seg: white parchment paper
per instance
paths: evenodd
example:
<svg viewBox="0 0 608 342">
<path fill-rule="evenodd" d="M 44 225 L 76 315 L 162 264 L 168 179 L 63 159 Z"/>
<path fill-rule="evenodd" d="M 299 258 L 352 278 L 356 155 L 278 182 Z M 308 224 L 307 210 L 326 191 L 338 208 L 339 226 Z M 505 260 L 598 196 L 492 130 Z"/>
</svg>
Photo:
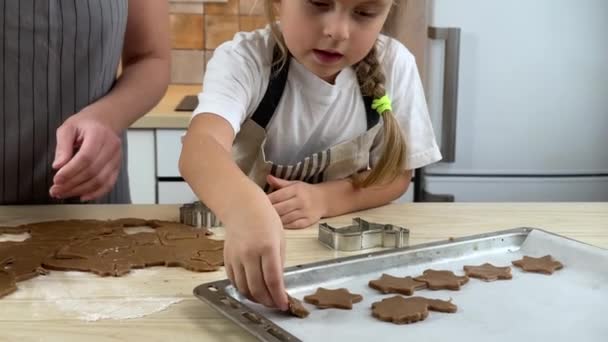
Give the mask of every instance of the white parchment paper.
<svg viewBox="0 0 608 342">
<path fill-rule="evenodd" d="M 318 286 L 333 288 L 344 287 L 355 293 L 363 295 L 364 299 L 350 311 L 333 309 L 320 310 L 311 305 L 305 304 L 312 314 L 306 319 L 287 317 L 254 304 L 249 304 L 281 327 L 304 341 L 521 341 L 608 342 L 608 251 L 538 231 L 532 231 L 519 250 L 502 249 L 462 258 L 385 270 L 322 284 L 312 284 L 308 287 L 290 290 L 290 294 L 300 299 L 314 292 Z M 368 287 L 369 280 L 378 278 L 383 272 L 398 276 L 418 276 L 427 268 L 452 270 L 459 275 L 463 274 L 462 265 L 479 265 L 488 261 L 497 266 L 511 266 L 511 262 L 525 255 L 537 257 L 550 254 L 566 266 L 550 276 L 533 273 L 525 273 L 518 268 L 512 267 L 513 279 L 488 282 L 472 279 L 458 291 L 437 291 L 425 290 L 417 291 L 414 295 L 446 300 L 451 298 L 458 307 L 458 312 L 454 314 L 431 312 L 425 321 L 407 325 L 397 325 L 377 320 L 371 314 L 371 303 L 394 295 L 384 295 Z"/>
</svg>

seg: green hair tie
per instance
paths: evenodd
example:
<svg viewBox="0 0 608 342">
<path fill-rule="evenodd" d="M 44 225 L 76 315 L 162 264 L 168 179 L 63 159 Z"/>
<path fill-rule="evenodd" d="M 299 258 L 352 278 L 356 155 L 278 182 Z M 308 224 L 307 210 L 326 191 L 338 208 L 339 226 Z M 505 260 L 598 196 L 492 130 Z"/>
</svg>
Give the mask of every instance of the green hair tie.
<svg viewBox="0 0 608 342">
<path fill-rule="evenodd" d="M 372 105 L 372 109 L 376 110 L 380 115 L 382 115 L 386 112 L 388 111 L 392 111 L 391 101 L 388 95 L 385 95 L 380 98 L 376 99 L 373 100 Z"/>
</svg>

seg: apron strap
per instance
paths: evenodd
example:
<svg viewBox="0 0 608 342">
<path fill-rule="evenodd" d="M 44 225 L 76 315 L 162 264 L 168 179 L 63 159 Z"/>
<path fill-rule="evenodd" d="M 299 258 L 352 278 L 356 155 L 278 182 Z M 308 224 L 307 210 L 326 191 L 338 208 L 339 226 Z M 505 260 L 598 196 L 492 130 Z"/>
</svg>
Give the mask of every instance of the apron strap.
<svg viewBox="0 0 608 342">
<path fill-rule="evenodd" d="M 290 60 L 291 56 L 288 56 L 282 68 L 279 71 L 280 65 L 279 61 L 281 56 L 281 52 L 277 44 L 273 50 L 273 58 L 269 83 L 266 91 L 261 102 L 251 118 L 256 124 L 265 129 L 273 116 L 280 101 L 284 91 L 288 76 Z M 376 110 L 372 109 L 373 98 L 369 96 L 363 96 L 366 113 L 367 128 L 368 130 L 375 126 L 379 122 L 380 116 Z"/>
<path fill-rule="evenodd" d="M 373 98 L 369 96 L 363 96 L 363 98 L 366 110 L 367 130 L 368 130 L 375 126 L 379 122 L 380 116 L 378 112 L 372 108 Z"/>
<path fill-rule="evenodd" d="M 265 94 L 261 102 L 251 118 L 256 124 L 265 129 L 274 114 L 283 94 L 287 79 L 289 68 L 290 60 L 289 56 L 280 70 L 281 65 L 278 63 L 281 56 L 281 52 L 277 45 L 273 50 L 273 58 L 269 83 Z"/>
</svg>

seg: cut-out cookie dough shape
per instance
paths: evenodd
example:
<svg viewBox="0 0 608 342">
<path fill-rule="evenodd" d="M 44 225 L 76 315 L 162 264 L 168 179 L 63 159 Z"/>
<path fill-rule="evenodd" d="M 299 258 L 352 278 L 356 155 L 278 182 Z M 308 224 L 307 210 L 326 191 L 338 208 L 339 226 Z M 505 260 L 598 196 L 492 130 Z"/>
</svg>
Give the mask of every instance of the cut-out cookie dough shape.
<svg viewBox="0 0 608 342">
<path fill-rule="evenodd" d="M 436 290 L 446 289 L 449 290 L 460 290 L 460 287 L 468 282 L 469 280 L 468 276 L 456 276 L 452 271 L 438 270 L 429 269 L 424 271 L 422 276 L 415 277 L 414 280 L 420 281 L 426 283 L 429 289 Z"/>
<path fill-rule="evenodd" d="M 353 302 L 354 303 L 362 302 L 363 298 L 360 294 L 352 294 L 346 289 L 342 288 L 333 290 L 322 288 L 318 288 L 315 294 L 306 296 L 304 297 L 304 301 L 310 304 L 316 305 L 320 309 L 332 308 L 345 309 L 351 310 Z"/>
<path fill-rule="evenodd" d="M 527 272 L 532 272 L 545 274 L 550 275 L 555 271 L 563 268 L 563 264 L 556 260 L 550 255 L 548 255 L 538 258 L 526 256 L 519 260 L 512 261 L 513 265 L 521 268 Z"/>
<path fill-rule="evenodd" d="M 288 295 L 288 308 L 289 308 L 288 312 L 292 315 L 301 318 L 306 318 L 309 314 L 309 312 L 299 300 L 295 298 Z"/>
<path fill-rule="evenodd" d="M 368 285 L 372 288 L 380 291 L 385 294 L 390 293 L 398 293 L 410 296 L 414 293 L 415 290 L 427 288 L 426 282 L 417 281 L 410 277 L 396 277 L 386 274 L 382 274 L 381 278 L 375 280 L 371 280 Z"/>
<path fill-rule="evenodd" d="M 489 263 L 485 263 L 479 266 L 463 266 L 465 273 L 468 277 L 480 279 L 489 282 L 499 280 L 499 279 L 504 280 L 512 279 L 511 267 L 497 267 Z"/>
<path fill-rule="evenodd" d="M 457 311 L 457 306 L 450 301 L 446 301 L 435 299 L 430 299 L 422 297 L 415 297 L 405 298 L 401 296 L 394 296 L 372 304 L 372 315 L 380 320 L 390 322 L 397 324 L 407 324 L 421 321 L 427 318 L 429 310 L 447 313 L 453 313 Z"/>
<path fill-rule="evenodd" d="M 120 276 L 129 273 L 131 269 L 155 266 L 181 267 L 190 270 L 200 272 L 217 270 L 223 263 L 223 259 L 221 242 L 216 242 L 197 232 L 192 232 L 188 234 L 184 234 L 178 239 L 166 239 L 171 244 L 165 244 L 162 239 L 154 238 L 151 233 L 142 233 L 135 236 L 121 235 L 110 235 L 82 240 L 77 240 L 61 248 L 54 257 L 45 259 L 42 264 L 47 268 L 57 270 L 72 270 L 90 272 L 103 276 Z"/>
<path fill-rule="evenodd" d="M 8 241 L 0 242 L 0 298 L 14 291 L 14 284 L 37 276 L 47 274 L 49 269 L 86 271 L 106 276 L 119 276 L 129 273 L 131 269 L 155 266 L 178 266 L 194 271 L 216 271 L 223 263 L 223 242 L 207 238 L 210 232 L 204 229 L 197 229 L 175 222 L 127 218 L 116 220 L 70 220 L 39 222 L 15 227 L 0 227 L 0 234 L 29 234 L 29 239 L 20 242 Z M 126 228 L 147 229 L 130 235 Z"/>
</svg>

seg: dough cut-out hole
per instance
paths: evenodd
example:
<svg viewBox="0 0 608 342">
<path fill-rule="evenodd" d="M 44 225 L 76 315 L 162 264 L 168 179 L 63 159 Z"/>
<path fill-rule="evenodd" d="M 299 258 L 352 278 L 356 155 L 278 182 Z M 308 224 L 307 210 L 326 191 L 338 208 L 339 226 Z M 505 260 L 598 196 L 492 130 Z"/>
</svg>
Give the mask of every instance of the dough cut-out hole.
<svg viewBox="0 0 608 342">
<path fill-rule="evenodd" d="M 261 324 L 262 322 L 262 320 L 255 314 L 248 312 L 246 312 L 241 315 L 246 318 L 250 321 L 256 324 Z"/>
<path fill-rule="evenodd" d="M 4 234 L 0 234 L 0 242 L 22 242 L 27 240 L 31 238 L 31 236 L 29 233 L 25 232 L 26 233 L 16 234 L 10 234 L 6 233 Z"/>
<path fill-rule="evenodd" d="M 289 338 L 275 328 L 268 328 L 266 331 L 275 338 L 280 341 L 289 341 Z"/>
<path fill-rule="evenodd" d="M 137 234 L 140 233 L 154 233 L 157 231 L 147 226 L 142 226 L 140 227 L 133 227 L 123 228 L 123 230 L 126 234 L 131 235 Z"/>
</svg>

